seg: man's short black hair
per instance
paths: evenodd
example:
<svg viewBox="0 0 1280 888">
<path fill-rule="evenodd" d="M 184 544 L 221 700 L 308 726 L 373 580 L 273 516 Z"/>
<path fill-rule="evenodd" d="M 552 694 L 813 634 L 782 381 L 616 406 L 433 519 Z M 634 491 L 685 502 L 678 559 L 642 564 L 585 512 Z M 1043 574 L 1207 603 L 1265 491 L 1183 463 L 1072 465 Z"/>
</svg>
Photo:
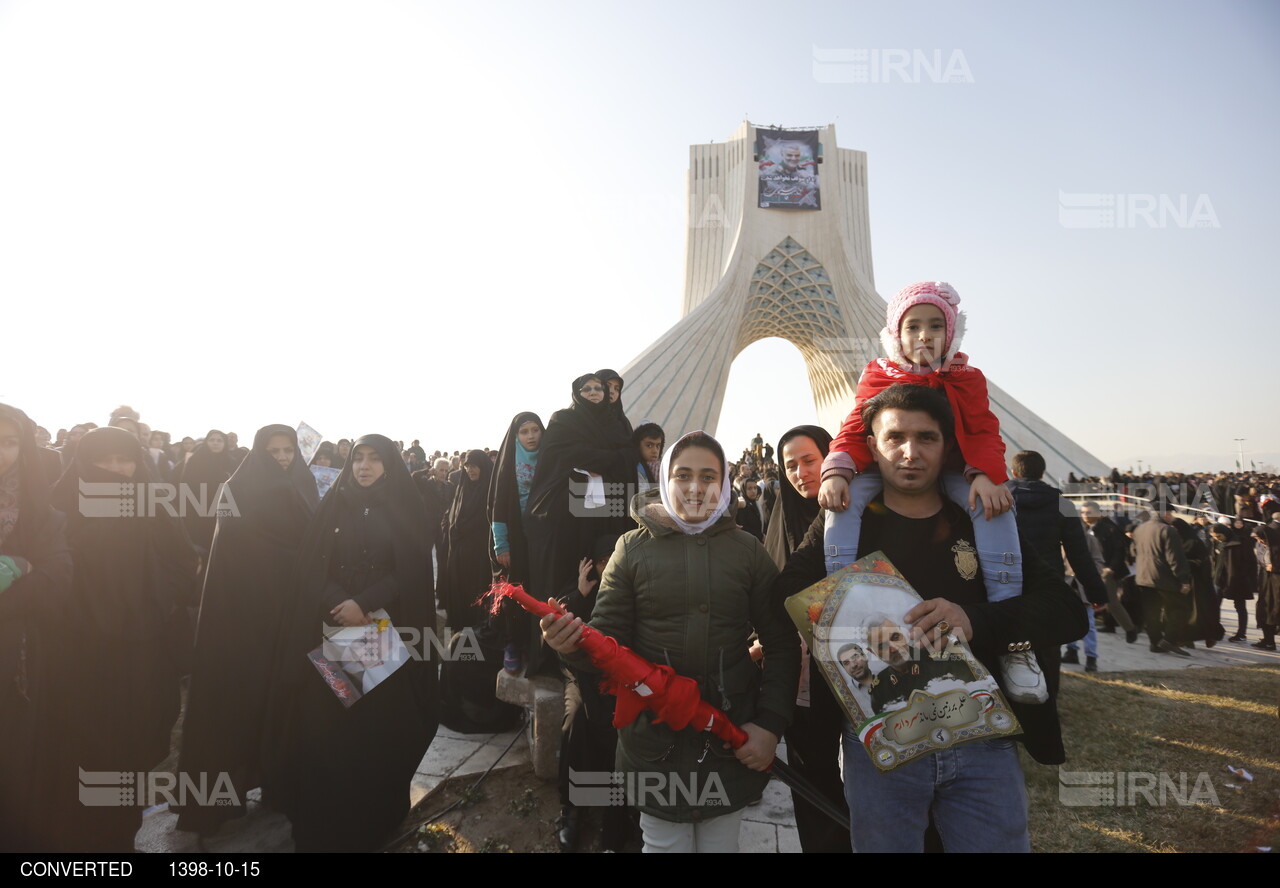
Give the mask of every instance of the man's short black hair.
<svg viewBox="0 0 1280 888">
<path fill-rule="evenodd" d="M 1034 451 L 1027 450 L 1019 452 L 1012 457 L 1012 472 L 1014 477 L 1035 480 L 1042 480 L 1046 470 L 1046 464 L 1042 455 Z"/>
<path fill-rule="evenodd" d="M 861 413 L 864 427 L 870 435 L 874 435 L 873 423 L 882 411 L 890 409 L 924 412 L 937 422 L 945 442 L 949 444 L 955 441 L 955 425 L 953 412 L 945 394 L 926 386 L 901 383 L 889 387 L 863 403 Z"/>
</svg>

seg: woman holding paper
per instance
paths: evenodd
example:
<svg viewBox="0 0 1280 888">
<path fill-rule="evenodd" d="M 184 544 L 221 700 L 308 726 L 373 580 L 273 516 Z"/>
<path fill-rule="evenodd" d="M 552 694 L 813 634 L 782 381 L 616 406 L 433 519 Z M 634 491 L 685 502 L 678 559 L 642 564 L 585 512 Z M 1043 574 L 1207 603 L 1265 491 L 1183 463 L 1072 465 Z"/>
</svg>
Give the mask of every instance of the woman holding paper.
<svg viewBox="0 0 1280 888">
<path fill-rule="evenodd" d="M 357 439 L 337 481 L 310 524 L 302 545 L 294 606 L 280 633 L 270 693 L 265 759 L 264 799 L 291 817 L 295 847 L 300 851 L 375 851 L 407 814 L 410 782 L 437 728 L 437 681 L 435 664 L 423 658 L 425 633 L 434 627 L 431 561 L 423 536 L 424 506 L 395 444 L 380 434 Z M 319 648 L 326 628 L 369 625 L 379 611 L 385 611 L 393 627 L 407 637 L 411 655 L 391 675 L 348 707 L 338 698 L 307 655 Z"/>
</svg>

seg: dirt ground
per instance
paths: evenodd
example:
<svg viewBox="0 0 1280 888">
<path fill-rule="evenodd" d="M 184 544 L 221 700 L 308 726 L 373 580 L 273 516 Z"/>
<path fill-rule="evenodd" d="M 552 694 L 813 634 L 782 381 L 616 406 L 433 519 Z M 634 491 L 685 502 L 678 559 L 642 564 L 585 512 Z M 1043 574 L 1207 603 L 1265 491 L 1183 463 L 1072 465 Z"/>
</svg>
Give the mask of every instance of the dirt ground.
<svg viewBox="0 0 1280 888">
<path fill-rule="evenodd" d="M 560 805 L 556 784 L 536 778 L 529 764 L 494 771 L 475 789 L 477 774 L 452 778 L 439 786 L 410 814 L 405 827 L 409 834 L 392 849 L 396 853 L 559 853 L 557 834 Z M 600 852 L 598 825 L 594 816 L 598 809 L 582 809 L 588 818 L 582 825 L 579 852 Z M 456 804 L 454 808 L 436 820 L 436 814 Z M 640 845 L 636 843 L 626 851 L 638 851 Z"/>
</svg>

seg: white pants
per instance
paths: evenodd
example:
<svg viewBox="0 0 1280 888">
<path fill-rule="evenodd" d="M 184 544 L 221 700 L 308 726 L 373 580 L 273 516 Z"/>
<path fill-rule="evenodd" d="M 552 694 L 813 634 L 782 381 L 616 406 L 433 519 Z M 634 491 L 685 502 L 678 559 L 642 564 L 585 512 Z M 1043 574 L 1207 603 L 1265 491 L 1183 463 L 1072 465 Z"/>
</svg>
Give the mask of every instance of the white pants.
<svg viewBox="0 0 1280 888">
<path fill-rule="evenodd" d="M 646 813 L 641 812 L 640 821 L 643 837 L 643 853 L 737 853 L 739 849 L 740 824 L 745 810 L 741 810 L 712 818 L 699 823 L 683 823 L 666 821 Z"/>
</svg>

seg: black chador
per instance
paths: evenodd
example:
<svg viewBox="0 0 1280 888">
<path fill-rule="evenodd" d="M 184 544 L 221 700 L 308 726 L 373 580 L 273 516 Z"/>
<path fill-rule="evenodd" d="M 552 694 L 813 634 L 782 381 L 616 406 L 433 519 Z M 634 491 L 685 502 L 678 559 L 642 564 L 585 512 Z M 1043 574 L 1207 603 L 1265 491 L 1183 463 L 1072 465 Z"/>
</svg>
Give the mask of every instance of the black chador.
<svg viewBox="0 0 1280 888">
<path fill-rule="evenodd" d="M 224 821 L 243 814 L 244 794 L 261 783 L 260 751 L 273 649 L 289 597 L 290 584 L 302 539 L 318 504 L 316 481 L 298 451 L 296 430 L 284 425 L 270 425 L 258 430 L 249 455 L 230 478 L 219 501 L 217 523 L 204 580 L 197 627 L 194 662 L 184 724 L 179 768 L 194 785 L 214 786 L 220 774 L 226 774 L 234 788 L 233 804 L 184 806 L 178 822 L 178 829 L 211 832 Z M 269 450 L 293 454 L 287 468 Z"/>
</svg>

